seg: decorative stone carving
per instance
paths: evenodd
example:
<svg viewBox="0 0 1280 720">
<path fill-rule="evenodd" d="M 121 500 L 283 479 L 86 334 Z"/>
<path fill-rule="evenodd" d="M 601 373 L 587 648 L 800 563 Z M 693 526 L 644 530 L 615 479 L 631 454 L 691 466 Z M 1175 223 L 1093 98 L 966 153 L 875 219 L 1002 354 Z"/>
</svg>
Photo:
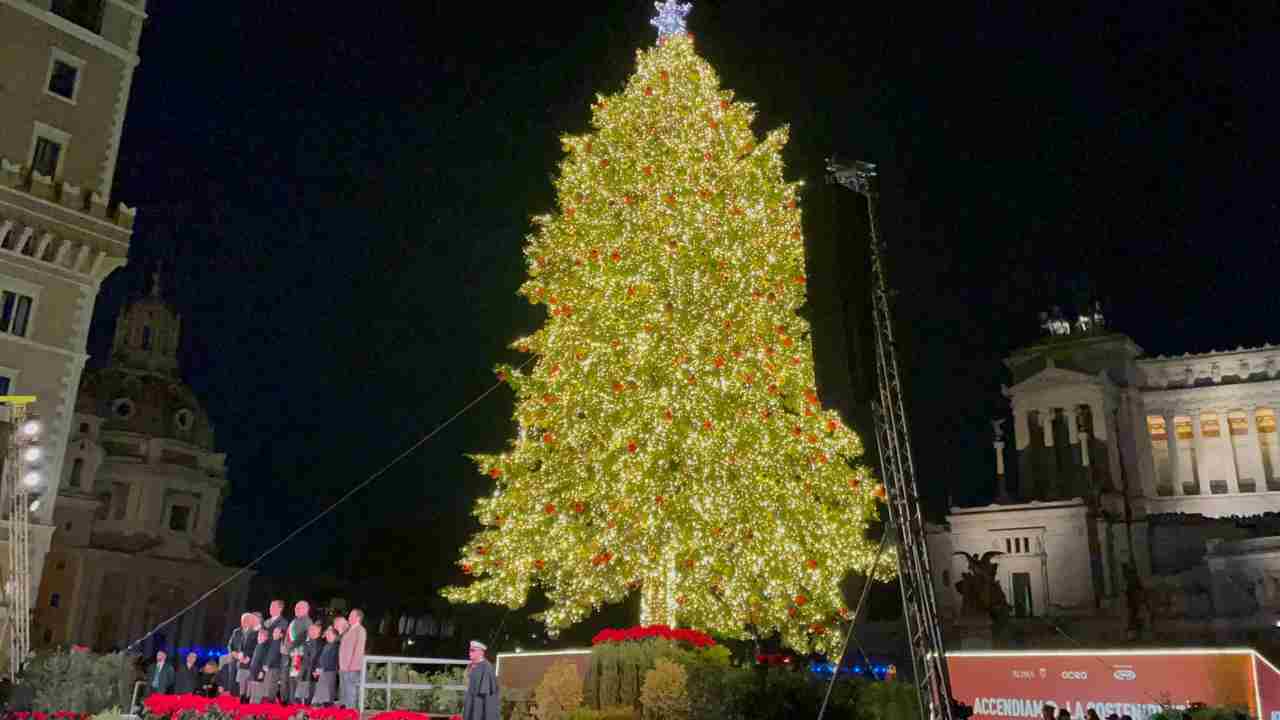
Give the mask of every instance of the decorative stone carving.
<svg viewBox="0 0 1280 720">
<path fill-rule="evenodd" d="M 991 560 L 1005 553 L 997 551 L 987 551 L 980 557 L 975 553 L 955 552 L 968 560 L 968 570 L 964 572 L 956 587 L 962 598 L 962 615 L 988 617 L 993 620 L 1003 619 L 1008 614 L 1009 606 L 997 578 L 998 565 Z"/>
</svg>

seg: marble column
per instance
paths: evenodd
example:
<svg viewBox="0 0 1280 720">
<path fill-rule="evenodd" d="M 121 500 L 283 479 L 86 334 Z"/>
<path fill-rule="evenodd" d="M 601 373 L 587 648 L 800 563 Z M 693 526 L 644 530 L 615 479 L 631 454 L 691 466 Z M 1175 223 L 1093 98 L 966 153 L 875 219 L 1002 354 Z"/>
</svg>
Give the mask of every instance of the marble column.
<svg viewBox="0 0 1280 720">
<path fill-rule="evenodd" d="M 1067 406 L 1063 411 L 1068 433 L 1068 440 L 1069 444 L 1074 445 L 1079 442 L 1078 413 L 1077 409 L 1073 406 Z"/>
<path fill-rule="evenodd" d="M 1045 447 L 1054 447 L 1053 423 L 1054 415 L 1053 408 L 1046 408 L 1039 411 L 1042 428 Z"/>
<path fill-rule="evenodd" d="M 1005 445 L 1003 441 L 998 440 L 993 442 L 993 446 L 996 462 L 996 478 L 997 486 L 996 491 L 998 499 L 1005 500 L 1011 499 L 1006 482 L 1003 452 Z"/>
<path fill-rule="evenodd" d="M 1184 496 L 1184 487 L 1181 474 L 1181 462 L 1179 448 L 1179 443 L 1174 415 L 1170 414 L 1164 417 L 1166 429 L 1168 451 L 1171 480 L 1174 496 Z"/>
<path fill-rule="evenodd" d="M 1030 441 L 1030 411 L 1015 407 L 1013 413 L 1014 419 L 1015 449 L 1020 452 L 1026 448 Z"/>
<path fill-rule="evenodd" d="M 1202 424 L 1203 411 L 1195 411 L 1191 415 L 1193 458 L 1193 467 L 1189 468 L 1191 472 L 1191 480 L 1201 495 L 1212 494 L 1211 484 L 1214 474 L 1214 464 L 1209 439 L 1204 436 Z M 1222 425 L 1226 418 L 1219 413 L 1219 437 L 1222 438 Z M 1228 439 L 1227 453 L 1231 451 Z"/>
</svg>

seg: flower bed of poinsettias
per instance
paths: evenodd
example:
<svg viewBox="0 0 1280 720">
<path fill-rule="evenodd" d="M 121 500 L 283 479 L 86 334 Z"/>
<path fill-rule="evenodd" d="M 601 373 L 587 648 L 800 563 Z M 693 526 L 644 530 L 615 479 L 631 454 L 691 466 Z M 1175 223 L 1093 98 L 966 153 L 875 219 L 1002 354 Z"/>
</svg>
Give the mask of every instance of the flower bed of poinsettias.
<svg viewBox="0 0 1280 720">
<path fill-rule="evenodd" d="M 328 708 L 268 703 L 251 704 L 239 702 L 234 696 L 223 696 L 213 699 L 192 695 L 151 695 L 144 701 L 145 715 L 150 720 L 358 720 L 358 710 L 333 707 Z M 373 720 L 430 720 L 426 713 L 404 711 L 387 711 L 373 715 Z M 460 720 L 460 715 L 451 716 Z M 45 720 L 40 717 L 30 720 Z"/>
<path fill-rule="evenodd" d="M 623 629 L 605 629 L 593 636 L 592 645 L 617 642 L 638 641 L 654 638 L 660 638 L 678 642 L 683 642 L 698 648 L 714 646 L 716 642 L 709 636 L 704 633 L 695 630 L 681 628 L 673 629 L 665 625 L 652 625 L 648 626 L 639 626 Z"/>
</svg>

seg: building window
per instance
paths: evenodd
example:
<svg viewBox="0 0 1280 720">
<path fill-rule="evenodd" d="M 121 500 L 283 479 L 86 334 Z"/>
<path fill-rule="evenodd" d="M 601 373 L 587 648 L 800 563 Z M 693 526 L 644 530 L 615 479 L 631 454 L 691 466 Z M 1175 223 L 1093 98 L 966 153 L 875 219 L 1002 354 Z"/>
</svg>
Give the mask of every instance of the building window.
<svg viewBox="0 0 1280 720">
<path fill-rule="evenodd" d="M 191 509 L 189 506 L 181 505 L 173 505 L 170 510 L 169 529 L 175 531 L 183 532 L 187 531 L 190 519 Z"/>
<path fill-rule="evenodd" d="M 68 133 L 43 123 L 36 122 L 33 130 L 30 160 L 29 166 L 32 171 L 51 178 L 59 178 L 71 137 Z"/>
<path fill-rule="evenodd" d="M 0 332 L 20 337 L 26 337 L 28 329 L 33 302 L 33 297 L 8 290 L 4 290 L 0 296 Z"/>
<path fill-rule="evenodd" d="M 142 339 L 142 350 L 150 350 L 152 345 L 152 330 L 150 326 L 143 326 Z"/>
<path fill-rule="evenodd" d="M 10 377 L 6 376 L 0 375 L 0 395 L 8 395 L 10 392 L 12 382 Z"/>
<path fill-rule="evenodd" d="M 60 607 L 60 593 L 51 593 L 49 601 L 49 606 L 52 608 L 56 608 Z"/>
<path fill-rule="evenodd" d="M 48 138 L 40 137 L 36 141 L 31 164 L 32 170 L 44 176 L 53 177 L 57 175 L 62 151 L 62 145 Z"/>
<path fill-rule="evenodd" d="M 68 486 L 75 488 L 79 487 L 81 483 L 81 478 L 83 470 L 84 462 L 82 458 L 76 458 L 73 463 L 71 470 Z"/>
<path fill-rule="evenodd" d="M 75 104 L 77 98 L 80 79 L 84 61 L 54 47 L 51 52 L 51 56 L 46 88 L 46 93 Z"/>
<path fill-rule="evenodd" d="M 80 434 L 88 435 L 91 426 L 87 423 L 81 423 L 79 426 L 79 430 Z"/>
<path fill-rule="evenodd" d="M 103 15 L 103 0 L 52 0 L 51 9 L 53 13 L 95 33 L 100 33 Z"/>
</svg>

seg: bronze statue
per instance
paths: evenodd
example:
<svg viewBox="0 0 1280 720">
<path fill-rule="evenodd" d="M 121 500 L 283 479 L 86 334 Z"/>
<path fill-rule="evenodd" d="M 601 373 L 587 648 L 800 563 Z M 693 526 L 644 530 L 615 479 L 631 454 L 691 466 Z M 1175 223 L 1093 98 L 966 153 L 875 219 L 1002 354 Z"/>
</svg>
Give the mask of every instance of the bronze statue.
<svg viewBox="0 0 1280 720">
<path fill-rule="evenodd" d="M 1005 553 L 997 551 L 989 551 L 980 555 L 957 551 L 953 554 L 964 556 L 968 562 L 968 569 L 955 587 L 962 597 L 962 615 L 974 616 L 979 615 L 989 616 L 993 620 L 1001 619 L 1007 615 L 1009 608 L 1005 595 L 997 579 L 998 565 L 991 560 Z"/>
</svg>

